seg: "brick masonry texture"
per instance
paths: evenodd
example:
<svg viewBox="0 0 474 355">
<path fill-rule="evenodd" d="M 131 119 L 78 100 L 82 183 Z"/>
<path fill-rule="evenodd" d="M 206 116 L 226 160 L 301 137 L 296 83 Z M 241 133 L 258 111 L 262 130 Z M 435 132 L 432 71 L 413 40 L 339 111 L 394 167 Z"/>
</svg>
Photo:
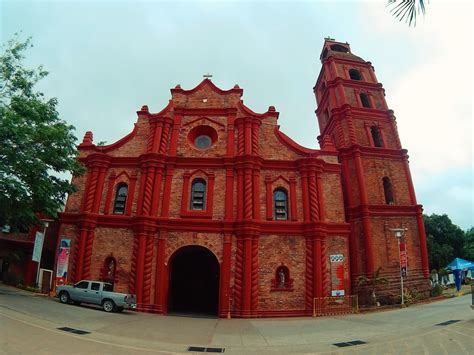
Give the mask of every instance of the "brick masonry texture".
<svg viewBox="0 0 474 355">
<path fill-rule="evenodd" d="M 387 109 L 381 85 L 376 81 L 372 66 L 358 57 L 330 50 L 334 42 L 326 39 L 325 50 L 329 50 L 315 87 L 323 150 L 312 150 L 301 147 L 278 130 L 278 114 L 272 106 L 265 113 L 255 113 L 242 103 L 242 89 L 220 90 L 207 78 L 191 91 L 177 87 L 171 90 L 172 100 L 160 113 L 150 113 L 145 105 L 138 113 L 138 119 L 131 133 L 114 143 L 103 147 L 95 146 L 88 132 L 79 148 L 79 158 L 87 167 L 87 175 L 72 178 L 79 190 L 69 196 L 65 211 L 60 217 L 60 236 L 72 239 L 69 273 L 74 281 L 88 273 L 94 279 L 104 278 L 105 259 L 112 257 L 116 260 L 115 288 L 119 291 L 136 293 L 140 309 L 160 313 L 168 312 L 168 283 L 174 255 L 186 246 L 200 246 L 212 253 L 220 263 L 219 304 L 218 316 L 225 316 L 229 310 L 234 317 L 292 316 L 313 314 L 308 305 L 312 298 L 329 296 L 333 285 L 330 255 L 344 254 L 344 289 L 358 294 L 357 277 L 382 267 L 382 273 L 393 280 L 386 292 L 397 286 L 398 264 L 397 241 L 391 228 L 405 228 L 409 265 L 408 285 L 426 292 L 426 244 L 424 231 L 420 230 L 421 206 L 416 203 L 409 175 L 406 152 L 401 149 L 393 113 Z M 192 181 L 197 178 L 206 180 L 205 211 L 192 211 L 190 201 Z M 273 191 L 280 187 L 287 191 L 289 220 L 275 221 Z M 287 289 L 271 289 L 279 266 L 286 266 L 294 285 Z M 129 186 L 125 214 L 113 214 L 118 184 Z M 202 150 L 195 146 L 193 132 L 216 132 L 211 147 Z M 373 147 L 368 127 L 377 125 L 383 134 L 384 147 Z M 394 199 L 393 204 L 386 204 L 383 176 L 391 180 Z M 374 106 L 362 109 L 357 96 L 360 91 L 369 93 Z M 348 73 L 350 69 L 360 70 L 363 80 L 351 80 Z"/>
</svg>

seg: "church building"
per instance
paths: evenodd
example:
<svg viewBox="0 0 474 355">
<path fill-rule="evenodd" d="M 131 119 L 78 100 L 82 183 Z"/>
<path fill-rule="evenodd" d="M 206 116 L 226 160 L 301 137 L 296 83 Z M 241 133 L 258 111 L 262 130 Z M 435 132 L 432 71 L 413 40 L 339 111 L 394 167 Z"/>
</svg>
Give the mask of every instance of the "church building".
<svg viewBox="0 0 474 355">
<path fill-rule="evenodd" d="M 421 205 L 417 203 L 406 150 L 402 148 L 393 111 L 387 107 L 383 87 L 378 81 L 371 63 L 353 54 L 348 44 L 326 39 L 320 56 L 322 67 L 313 90 L 316 98 L 320 149 L 310 149 L 299 145 L 278 129 L 279 114 L 272 105 L 263 113 L 255 113 L 242 102 L 243 90 L 237 85 L 228 90 L 219 89 L 208 77 L 193 89 L 173 88 L 168 105 L 156 114 L 144 106 L 137 112 L 138 118 L 131 133 L 111 145 L 94 145 L 91 131 L 87 132 L 78 148 L 80 161 L 87 167 L 87 173 L 72 180 L 79 190 L 69 196 L 65 212 L 60 214 L 59 239 L 70 242 L 70 257 L 66 267 L 68 283 L 85 279 L 112 281 L 116 291 L 136 293 L 139 310 L 163 314 L 178 313 L 205 313 L 223 317 L 311 316 L 315 299 L 334 296 L 363 295 L 364 289 L 358 285 L 358 276 L 370 277 L 377 270 L 391 282 L 380 289 L 379 294 L 400 295 L 400 266 L 403 270 L 405 288 L 423 293 L 428 289 L 428 257 Z"/>
</svg>

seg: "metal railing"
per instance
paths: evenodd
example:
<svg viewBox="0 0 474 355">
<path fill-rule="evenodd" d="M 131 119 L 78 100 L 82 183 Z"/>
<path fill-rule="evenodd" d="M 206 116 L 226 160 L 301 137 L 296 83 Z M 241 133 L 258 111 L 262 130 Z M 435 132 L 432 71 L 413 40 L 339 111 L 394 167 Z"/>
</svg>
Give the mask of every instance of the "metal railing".
<svg viewBox="0 0 474 355">
<path fill-rule="evenodd" d="M 332 315 L 336 315 L 358 313 L 359 310 L 358 305 L 358 295 L 350 295 L 352 296 L 331 297 L 313 298 L 313 317 Z"/>
</svg>

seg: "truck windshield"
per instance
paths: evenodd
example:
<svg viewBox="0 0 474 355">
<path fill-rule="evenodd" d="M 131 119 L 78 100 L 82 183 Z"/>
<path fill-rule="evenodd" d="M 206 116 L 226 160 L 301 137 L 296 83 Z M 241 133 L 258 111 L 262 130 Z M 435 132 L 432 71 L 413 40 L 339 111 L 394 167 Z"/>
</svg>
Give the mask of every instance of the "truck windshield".
<svg viewBox="0 0 474 355">
<path fill-rule="evenodd" d="M 104 283 L 103 287 L 103 291 L 113 292 L 113 285 L 108 283 Z"/>
</svg>

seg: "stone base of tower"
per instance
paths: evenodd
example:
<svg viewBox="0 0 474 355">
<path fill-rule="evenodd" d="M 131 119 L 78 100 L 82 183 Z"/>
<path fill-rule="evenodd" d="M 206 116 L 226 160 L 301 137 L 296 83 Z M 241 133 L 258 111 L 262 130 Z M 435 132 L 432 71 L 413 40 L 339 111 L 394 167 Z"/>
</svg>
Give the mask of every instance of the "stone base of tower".
<svg viewBox="0 0 474 355">
<path fill-rule="evenodd" d="M 429 280 L 425 278 L 421 269 L 417 270 L 410 270 L 408 275 L 403 280 L 403 284 L 405 299 L 405 303 L 409 303 L 415 301 L 425 299 L 430 297 L 430 287 Z M 376 298 L 380 305 L 387 305 L 400 304 L 401 300 L 401 283 L 400 274 L 396 271 L 393 271 L 384 273 L 380 276 L 388 280 L 388 284 L 378 284 L 375 289 Z M 371 295 L 373 287 L 369 284 L 359 286 L 356 278 L 353 285 L 353 292 L 358 295 L 359 306 L 373 306 L 374 301 Z"/>
</svg>

